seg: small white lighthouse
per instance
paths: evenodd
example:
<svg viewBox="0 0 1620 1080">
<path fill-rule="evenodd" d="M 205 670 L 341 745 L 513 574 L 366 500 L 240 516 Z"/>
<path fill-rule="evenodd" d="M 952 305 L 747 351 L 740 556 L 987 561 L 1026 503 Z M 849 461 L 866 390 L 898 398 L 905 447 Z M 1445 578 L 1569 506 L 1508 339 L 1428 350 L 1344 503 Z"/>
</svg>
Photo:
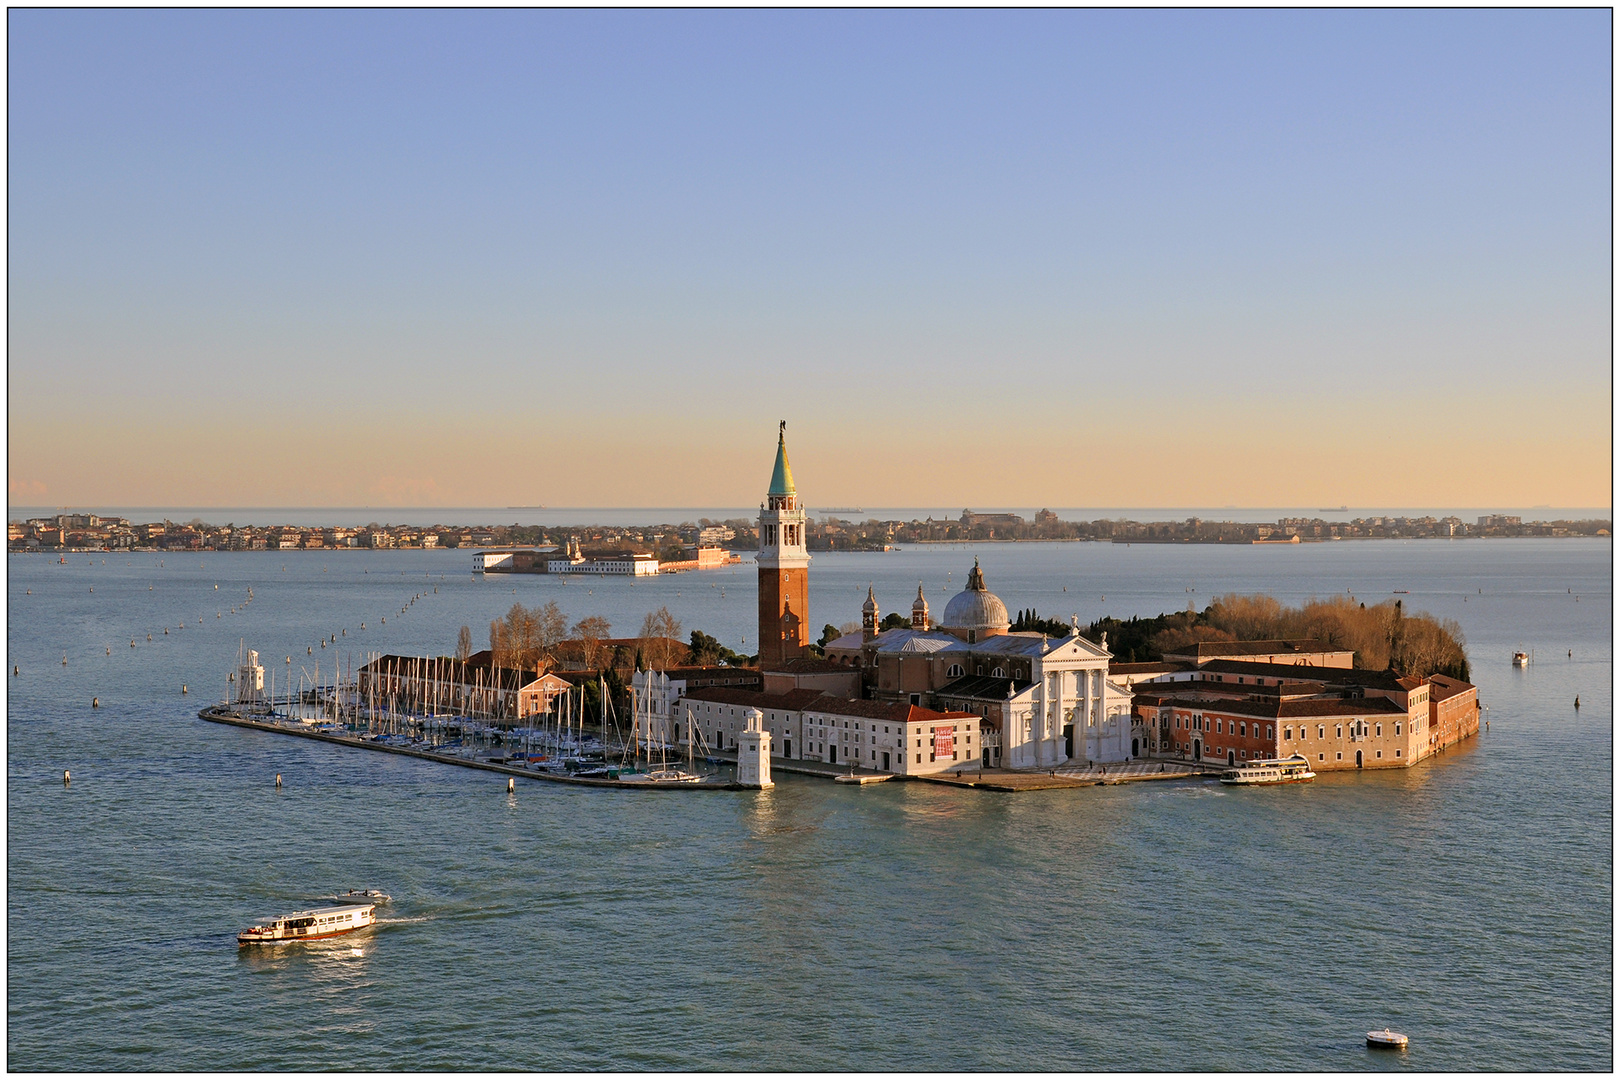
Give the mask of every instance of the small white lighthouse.
<svg viewBox="0 0 1620 1080">
<path fill-rule="evenodd" d="M 762 728 L 763 714 L 757 709 L 750 708 L 745 715 L 745 730 L 738 735 L 738 782 L 745 787 L 765 789 L 774 787 L 770 769 L 771 734 Z"/>
</svg>

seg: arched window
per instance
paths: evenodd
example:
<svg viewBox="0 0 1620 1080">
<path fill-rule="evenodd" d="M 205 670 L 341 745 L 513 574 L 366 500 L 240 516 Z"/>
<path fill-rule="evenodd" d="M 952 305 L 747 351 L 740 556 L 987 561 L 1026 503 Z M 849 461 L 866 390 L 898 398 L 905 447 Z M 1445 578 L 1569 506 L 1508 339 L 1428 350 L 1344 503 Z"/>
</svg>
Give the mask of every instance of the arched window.
<svg viewBox="0 0 1620 1080">
<path fill-rule="evenodd" d="M 992 670 L 992 677 L 1005 677 L 1004 669 L 999 665 Z"/>
<path fill-rule="evenodd" d="M 963 666 L 959 664 L 951 664 L 947 669 L 946 675 L 950 678 L 958 678 L 965 674 Z"/>
</svg>

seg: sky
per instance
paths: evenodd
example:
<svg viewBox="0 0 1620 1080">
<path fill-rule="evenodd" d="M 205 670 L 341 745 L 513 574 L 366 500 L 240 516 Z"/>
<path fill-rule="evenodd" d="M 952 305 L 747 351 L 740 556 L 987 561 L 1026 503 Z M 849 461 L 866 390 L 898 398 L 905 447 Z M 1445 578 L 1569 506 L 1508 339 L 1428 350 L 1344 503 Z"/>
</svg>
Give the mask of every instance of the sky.
<svg viewBox="0 0 1620 1080">
<path fill-rule="evenodd" d="M 765 492 L 782 418 L 797 482 L 810 501 L 837 505 L 1268 506 L 1611 506 L 1612 16 L 1608 10 L 1358 11 L 166 11 L 9 10 L 8 493 L 14 506 L 751 506 Z"/>
</svg>

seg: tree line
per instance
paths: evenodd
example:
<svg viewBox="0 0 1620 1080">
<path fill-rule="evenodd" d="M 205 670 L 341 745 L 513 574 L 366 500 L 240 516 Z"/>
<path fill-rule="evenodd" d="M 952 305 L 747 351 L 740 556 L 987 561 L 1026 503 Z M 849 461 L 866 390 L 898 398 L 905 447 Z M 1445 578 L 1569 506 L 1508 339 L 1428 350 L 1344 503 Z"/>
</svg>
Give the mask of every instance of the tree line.
<svg viewBox="0 0 1620 1080">
<path fill-rule="evenodd" d="M 1407 613 L 1399 598 L 1370 606 L 1347 595 L 1309 600 L 1297 608 L 1287 607 L 1271 596 L 1229 594 L 1216 598 L 1207 608 L 1125 620 L 1105 618 L 1092 623 L 1083 634 L 1096 643 L 1107 633 L 1109 650 L 1122 662 L 1148 662 L 1200 642 L 1317 639 L 1336 649 L 1353 650 L 1355 667 L 1423 677 L 1436 673 L 1469 681 L 1469 668 L 1463 632 L 1455 620 L 1438 618 L 1426 612 Z"/>
</svg>

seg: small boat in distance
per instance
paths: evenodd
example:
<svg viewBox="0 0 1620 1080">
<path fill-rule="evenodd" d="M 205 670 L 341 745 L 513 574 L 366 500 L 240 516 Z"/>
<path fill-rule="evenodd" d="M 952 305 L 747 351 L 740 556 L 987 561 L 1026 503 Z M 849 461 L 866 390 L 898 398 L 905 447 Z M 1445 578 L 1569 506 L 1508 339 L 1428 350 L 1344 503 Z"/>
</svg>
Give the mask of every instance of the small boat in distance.
<svg viewBox="0 0 1620 1080">
<path fill-rule="evenodd" d="M 292 912 L 252 926 L 238 934 L 239 946 L 254 944 L 272 944 L 290 941 L 318 940 L 352 932 L 374 924 L 374 904 L 359 904 Z"/>
<path fill-rule="evenodd" d="M 1516 651 L 1513 656 L 1512 661 L 1512 665 L 1516 667 L 1524 667 L 1528 666 L 1530 659 L 1529 655 L 1522 651 Z"/>
<path fill-rule="evenodd" d="M 1307 782 L 1315 778 L 1315 773 L 1310 769 L 1308 759 L 1297 753 L 1287 758 L 1279 759 L 1258 759 L 1228 770 L 1220 778 L 1221 783 L 1229 785 L 1252 785 Z"/>
<path fill-rule="evenodd" d="M 324 901 L 329 901 L 340 904 L 360 904 L 367 903 L 378 905 L 389 903 L 391 899 L 390 895 L 380 890 L 372 889 L 351 889 L 346 891 L 323 894 L 313 899 Z"/>
<path fill-rule="evenodd" d="M 1368 1045 L 1373 1048 L 1386 1049 L 1398 1049 L 1403 1050 L 1407 1048 L 1409 1040 L 1405 1034 L 1394 1032 L 1387 1028 L 1376 1031 L 1368 1031 L 1366 1036 Z"/>
</svg>

